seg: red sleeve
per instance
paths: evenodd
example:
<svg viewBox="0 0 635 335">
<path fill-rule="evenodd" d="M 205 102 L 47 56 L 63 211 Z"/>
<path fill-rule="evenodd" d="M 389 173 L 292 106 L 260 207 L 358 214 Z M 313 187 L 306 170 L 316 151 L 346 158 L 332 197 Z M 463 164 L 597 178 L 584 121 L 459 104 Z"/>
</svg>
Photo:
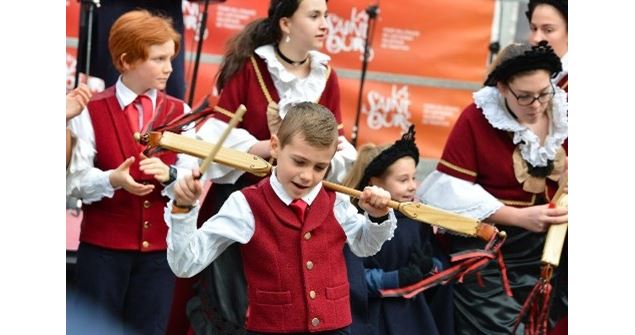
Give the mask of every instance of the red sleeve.
<svg viewBox="0 0 635 335">
<path fill-rule="evenodd" d="M 472 120 L 472 115 L 480 112 L 474 104 L 470 104 L 461 114 L 454 126 L 446 142 L 442 157 L 437 166 L 437 170 L 452 176 L 471 182 L 475 182 L 477 174 L 477 151 L 475 143 L 475 138 Z"/>
<path fill-rule="evenodd" d="M 231 77 L 226 84 L 220 94 L 217 105 L 213 108 L 217 111 L 213 117 L 228 123 L 232 118 L 222 113 L 222 110 L 234 113 L 240 105 L 247 100 L 246 96 L 249 80 L 248 76 L 251 71 L 251 64 L 247 59 L 240 70 Z"/>
<path fill-rule="evenodd" d="M 325 88 L 320 98 L 319 103 L 323 105 L 329 109 L 334 115 L 337 122 L 339 126 L 338 131 L 340 136 L 344 135 L 343 127 L 340 104 L 340 91 L 339 87 L 338 78 L 334 70 L 331 68 L 330 74 L 325 86 Z"/>
</svg>

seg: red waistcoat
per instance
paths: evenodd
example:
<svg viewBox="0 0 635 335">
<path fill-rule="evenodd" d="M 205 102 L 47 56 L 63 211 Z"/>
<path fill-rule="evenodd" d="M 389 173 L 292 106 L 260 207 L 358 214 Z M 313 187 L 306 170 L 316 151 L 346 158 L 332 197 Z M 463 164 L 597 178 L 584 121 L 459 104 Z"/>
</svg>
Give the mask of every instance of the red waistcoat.
<svg viewBox="0 0 635 335">
<path fill-rule="evenodd" d="M 349 287 L 343 249 L 346 238 L 344 231 L 336 219 L 333 212 L 335 193 L 322 188 L 318 196 L 308 209 L 305 222 L 301 223 L 290 208 L 283 203 L 274 192 L 267 177 L 257 184 L 242 190 L 254 215 L 255 223 L 255 231 L 251 240 L 241 247 L 244 270 L 248 286 L 248 297 L 249 305 L 246 326 L 249 331 L 285 333 L 326 331 L 345 327 L 351 324 L 349 296 Z"/>
<path fill-rule="evenodd" d="M 269 102 L 279 102 L 280 98 L 270 73 L 264 60 L 255 55 L 245 61 L 242 67 L 227 83 L 222 91 L 215 109 L 228 111 L 233 113 L 241 103 L 248 109 L 242 121 L 237 127 L 245 129 L 258 140 L 268 140 L 271 136 L 268 126 L 266 113 Z M 328 108 L 334 115 L 339 125 L 339 135 L 343 135 L 342 119 L 340 108 L 340 94 L 338 81 L 336 73 L 329 68 L 328 78 L 319 101 L 314 101 Z M 231 118 L 221 113 L 216 113 L 212 116 L 228 123 Z"/>
<path fill-rule="evenodd" d="M 122 189 L 116 190 L 112 198 L 105 197 L 99 201 L 83 206 L 83 220 L 81 226 L 80 241 L 111 249 L 142 251 L 157 251 L 166 249 L 167 226 L 163 218 L 163 211 L 167 198 L 160 195 L 162 187 L 152 176 L 139 172 L 139 155 L 144 147 L 136 143 L 127 117 L 120 107 L 115 94 L 115 87 L 111 86 L 103 92 L 95 95 L 88 105 L 95 136 L 96 155 L 94 161 L 95 167 L 105 171 L 117 168 L 127 157 L 134 156 L 136 160 L 130 168 L 130 174 L 138 182 L 156 185 L 152 193 L 142 197 L 136 196 Z M 183 102 L 159 92 L 156 105 L 161 107 L 153 124 L 160 125 L 183 114 Z M 176 153 L 165 151 L 156 156 L 168 165 L 176 163 Z"/>
</svg>

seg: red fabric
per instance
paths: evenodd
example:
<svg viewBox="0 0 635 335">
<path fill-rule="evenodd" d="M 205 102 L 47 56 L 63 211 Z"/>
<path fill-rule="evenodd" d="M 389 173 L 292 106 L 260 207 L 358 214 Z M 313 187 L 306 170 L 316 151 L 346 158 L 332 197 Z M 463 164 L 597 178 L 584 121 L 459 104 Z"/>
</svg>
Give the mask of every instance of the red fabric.
<svg viewBox="0 0 635 335">
<path fill-rule="evenodd" d="M 289 207 L 293 210 L 297 217 L 301 222 L 304 222 L 305 218 L 305 212 L 308 206 L 306 202 L 301 199 L 296 199 L 291 202 Z"/>
<path fill-rule="evenodd" d="M 143 197 L 135 196 L 122 189 L 117 190 L 112 198 L 105 198 L 94 203 L 83 205 L 83 217 L 80 235 L 80 241 L 111 249 L 140 251 L 144 252 L 166 250 L 167 226 L 163 219 L 163 210 L 167 199 L 161 195 L 162 186 L 154 178 L 139 171 L 140 154 L 142 147 L 135 142 L 128 118 L 122 110 L 115 95 L 114 85 L 103 92 L 96 94 L 88 104 L 88 108 L 95 134 L 95 144 L 96 154 L 94 162 L 95 167 L 105 171 L 117 168 L 127 158 L 132 156 L 137 159 L 130 168 L 130 175 L 138 182 L 156 185 L 154 191 Z M 157 102 L 164 101 L 176 111 L 169 116 L 177 117 L 183 114 L 183 101 L 159 93 Z M 176 161 L 176 153 L 164 151 L 156 156 L 169 165 Z M 157 123 L 167 122 L 168 117 L 163 113 L 156 118 Z M 149 243 L 145 247 L 144 242 Z"/>
<path fill-rule="evenodd" d="M 233 113 L 242 103 L 247 109 L 244 119 L 237 127 L 245 129 L 258 140 L 268 140 L 271 136 L 268 127 L 266 113 L 268 101 L 260 85 L 256 71 L 251 60 L 247 59 L 241 70 L 234 75 L 227 83 L 221 92 L 217 106 Z M 332 70 L 318 102 L 328 108 L 334 115 L 338 124 L 342 124 L 340 105 L 340 91 L 336 73 Z M 273 101 L 278 102 L 280 99 L 272 78 L 267 69 L 266 62 L 256 55 L 255 59 L 263 81 Z M 229 123 L 230 117 L 220 113 L 214 113 L 213 117 Z M 339 134 L 343 136 L 343 129 L 339 129 Z"/>
<path fill-rule="evenodd" d="M 125 110 L 129 120 L 129 123 L 134 133 L 135 132 L 145 132 L 146 127 L 152 118 L 153 114 L 152 100 L 148 96 L 144 95 L 138 95 L 136 99 L 130 104 L 126 106 Z M 139 118 L 140 113 L 143 117 L 143 124 L 140 129 L 139 121 L 140 117 Z M 141 104 L 141 112 L 138 107 Z"/>
<path fill-rule="evenodd" d="M 464 180 L 478 184 L 499 200 L 520 202 L 516 207 L 522 207 L 534 205 L 535 199 L 532 193 L 524 191 L 521 184 L 517 180 L 514 173 L 512 156 L 516 147 L 513 143 L 511 133 L 497 129 L 491 126 L 479 108 L 472 104 L 463 111 L 452 130 L 447 140 L 441 160 L 437 167 L 439 171 Z M 546 199 L 551 199 L 558 187 L 557 182 L 547 179 Z M 566 153 L 568 148 L 565 141 L 563 147 Z"/>
<path fill-rule="evenodd" d="M 346 266 L 342 249 L 346 241 L 346 237 L 333 212 L 335 193 L 322 188 L 317 197 L 308 209 L 304 223 L 300 222 L 293 211 L 279 199 L 273 190 L 267 177 L 257 185 L 242 190 L 254 215 L 255 223 L 255 231 L 251 240 L 245 245 L 241 246 L 241 251 L 248 290 L 249 311 L 245 327 L 251 331 L 277 333 L 326 331 L 345 327 L 351 324 L 349 289 Z M 313 324 L 315 317 L 320 322 Z M 311 299 L 311 290 L 315 295 Z"/>
<path fill-rule="evenodd" d="M 557 322 L 553 329 L 551 329 L 548 333 L 548 335 L 567 335 L 568 333 L 568 318 L 569 317 L 565 316 Z"/>
</svg>

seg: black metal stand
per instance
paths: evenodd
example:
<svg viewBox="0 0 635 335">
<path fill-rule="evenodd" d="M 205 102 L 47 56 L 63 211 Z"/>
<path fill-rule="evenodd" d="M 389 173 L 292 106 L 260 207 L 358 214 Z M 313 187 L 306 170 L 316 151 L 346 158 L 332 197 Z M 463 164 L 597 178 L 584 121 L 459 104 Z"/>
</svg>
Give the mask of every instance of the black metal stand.
<svg viewBox="0 0 635 335">
<path fill-rule="evenodd" d="M 207 28 L 207 18 L 208 12 L 209 0 L 205 0 L 204 10 L 203 11 L 199 28 L 199 37 L 195 59 L 194 66 L 190 88 L 188 101 L 188 105 L 192 106 L 196 83 L 198 70 L 204 37 L 205 32 Z"/>
<path fill-rule="evenodd" d="M 79 86 L 79 69 L 83 68 L 86 76 L 88 77 L 90 73 L 90 63 L 92 43 L 94 10 L 96 6 L 98 9 L 101 5 L 99 0 L 80 0 L 80 14 L 78 38 L 77 57 L 76 56 L 77 61 L 75 75 L 74 87 Z"/>
<path fill-rule="evenodd" d="M 359 118 L 360 118 L 364 83 L 368 65 L 369 52 L 374 34 L 375 23 L 379 10 L 379 5 L 372 5 L 367 8 L 366 12 L 368 15 L 368 22 L 365 41 L 360 82 L 360 87 L 358 95 L 357 105 L 354 126 L 353 124 L 351 139 L 351 144 L 356 148 L 357 144 L 359 125 Z"/>
</svg>

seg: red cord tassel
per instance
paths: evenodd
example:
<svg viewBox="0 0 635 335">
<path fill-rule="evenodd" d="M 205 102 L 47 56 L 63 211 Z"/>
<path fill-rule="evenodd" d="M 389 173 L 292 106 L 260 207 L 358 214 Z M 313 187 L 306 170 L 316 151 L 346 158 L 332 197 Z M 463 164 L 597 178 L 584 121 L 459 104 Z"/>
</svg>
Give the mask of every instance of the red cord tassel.
<svg viewBox="0 0 635 335">
<path fill-rule="evenodd" d="M 524 335 L 546 335 L 548 328 L 550 298 L 552 290 L 552 285 L 550 284 L 553 268 L 548 263 L 542 267 L 541 276 L 538 281 L 532 289 L 524 303 L 516 320 L 511 334 L 515 334 L 519 325 L 527 314 L 527 320 L 525 323 Z"/>
</svg>

